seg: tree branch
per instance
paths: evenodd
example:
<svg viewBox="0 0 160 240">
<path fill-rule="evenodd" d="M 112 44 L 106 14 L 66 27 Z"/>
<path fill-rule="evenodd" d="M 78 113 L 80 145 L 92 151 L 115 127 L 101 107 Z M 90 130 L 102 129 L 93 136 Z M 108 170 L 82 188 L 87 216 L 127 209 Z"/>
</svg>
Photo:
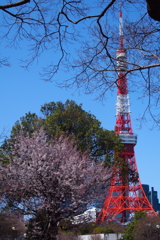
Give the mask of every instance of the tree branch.
<svg viewBox="0 0 160 240">
<path fill-rule="evenodd" d="M 23 5 L 30 2 L 30 0 L 21 0 L 21 1 L 13 3 L 6 4 L 4 5 L 0 5 L 0 9 L 3 9 L 16 7 L 22 5 Z"/>
<path fill-rule="evenodd" d="M 94 18 L 98 18 L 97 22 L 99 23 L 99 21 L 104 15 L 109 8 L 113 5 L 116 0 L 112 0 L 101 13 L 96 15 L 92 15 L 86 16 L 81 18 L 76 21 L 71 20 L 68 16 L 63 10 L 62 8 L 62 10 L 58 15 L 58 19 L 61 14 L 65 16 L 68 21 L 74 24 L 77 24 L 82 21 L 87 19 Z"/>
</svg>

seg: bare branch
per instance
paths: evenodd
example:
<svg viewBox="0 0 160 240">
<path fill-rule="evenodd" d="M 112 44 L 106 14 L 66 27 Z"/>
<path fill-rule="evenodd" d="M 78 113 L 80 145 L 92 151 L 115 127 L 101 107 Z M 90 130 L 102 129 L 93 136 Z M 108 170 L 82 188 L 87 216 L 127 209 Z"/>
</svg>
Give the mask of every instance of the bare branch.
<svg viewBox="0 0 160 240">
<path fill-rule="evenodd" d="M 23 0 L 13 3 L 11 3 L 3 5 L 0 5 L 0 9 L 12 8 L 23 5 L 30 2 L 30 0 Z"/>
<path fill-rule="evenodd" d="M 119 43 L 118 19 L 119 1 L 113 0 L 106 1 L 102 0 L 89 1 L 85 0 L 58 0 L 52 1 L 46 0 L 36 1 L 23 0 L 13 3 L 0 5 L 0 8 L 3 12 L 3 16 L 2 30 L 0 38 L 7 41 L 9 46 L 19 46 L 24 39 L 29 51 L 29 58 L 22 61 L 23 67 L 27 68 L 47 50 L 49 58 L 46 58 L 46 66 L 43 66 L 43 70 L 42 77 L 47 81 L 52 81 L 60 69 L 66 73 L 72 72 L 72 79 L 66 75 L 62 82 L 56 82 L 61 86 L 70 87 L 75 84 L 77 88 L 82 89 L 86 93 L 92 94 L 96 93 L 96 97 L 101 96 L 105 96 L 108 92 L 113 90 L 117 83 L 116 54 Z M 130 76 L 129 81 L 133 83 L 136 89 L 141 87 L 144 92 L 146 87 L 143 82 L 150 83 L 151 104 L 154 99 L 158 107 L 160 104 L 160 98 L 154 89 L 159 89 L 159 75 L 157 70 L 160 66 L 160 60 L 159 37 L 160 30 L 159 25 L 148 16 L 147 11 L 147 4 L 144 8 L 144 0 L 134 1 L 136 0 L 124 0 L 122 6 L 126 18 L 124 22 L 124 37 L 125 45 L 128 55 L 128 68 L 125 73 Z M 139 80 L 135 81 L 135 74 Z M 145 77 L 142 76 L 142 72 Z"/>
</svg>

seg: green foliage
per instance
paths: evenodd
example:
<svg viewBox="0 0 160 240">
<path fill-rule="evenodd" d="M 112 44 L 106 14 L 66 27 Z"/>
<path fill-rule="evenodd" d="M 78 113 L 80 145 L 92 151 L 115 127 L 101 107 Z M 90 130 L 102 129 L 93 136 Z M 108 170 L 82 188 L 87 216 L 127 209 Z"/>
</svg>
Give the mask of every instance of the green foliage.
<svg viewBox="0 0 160 240">
<path fill-rule="evenodd" d="M 16 122 L 12 129 L 11 134 L 11 140 L 13 140 L 15 135 L 20 134 L 27 134 L 27 133 L 31 136 L 34 131 L 40 129 L 42 126 L 48 133 L 49 137 L 55 136 L 59 136 L 63 134 L 75 139 L 79 150 L 84 151 L 89 151 L 90 155 L 95 159 L 100 158 L 100 159 L 105 158 L 106 165 L 110 165 L 113 159 L 114 151 L 119 151 L 122 147 L 120 138 L 112 131 L 106 130 L 101 127 L 101 123 L 96 118 L 96 117 L 89 112 L 84 111 L 81 104 L 77 105 L 74 101 L 67 100 L 65 103 L 59 102 L 51 102 L 42 106 L 41 107 L 41 111 L 44 117 L 44 118 L 39 117 L 34 113 L 28 113 L 24 116 L 20 118 L 20 120 Z"/>
<path fill-rule="evenodd" d="M 128 185 L 130 183 L 134 183 L 138 182 L 139 175 L 138 174 L 130 165 L 126 159 L 124 152 L 125 152 L 124 147 L 124 145 L 119 145 L 120 148 L 116 150 L 115 154 L 114 159 L 113 165 L 114 171 L 117 175 L 121 181 L 121 184 L 124 185 Z"/>
<path fill-rule="evenodd" d="M 134 220 L 130 223 L 129 223 L 125 229 L 124 234 L 122 239 L 125 240 L 133 240 L 134 236 L 134 231 L 135 227 L 140 219 L 144 217 L 145 215 L 146 217 L 146 213 L 141 211 L 137 211 L 134 216 Z"/>
<path fill-rule="evenodd" d="M 3 164 L 7 165 L 9 161 L 9 159 L 4 155 L 4 151 L 8 152 L 9 154 L 10 150 L 10 145 L 8 141 L 8 139 L 5 139 L 3 143 L 0 148 L 0 158 L 1 160 L 0 161 L 4 163 Z"/>
<path fill-rule="evenodd" d="M 124 234 L 122 239 L 125 240 L 133 240 L 134 233 L 133 235 L 134 228 L 137 222 L 135 221 L 134 221 L 130 223 L 126 228 L 124 232 Z"/>
<path fill-rule="evenodd" d="M 15 125 L 12 127 L 11 136 L 12 138 L 16 135 L 20 134 L 24 134 L 28 133 L 31 137 L 31 134 L 35 131 L 40 129 L 41 126 L 42 128 L 43 123 L 42 119 L 38 117 L 35 113 L 33 113 L 27 112 L 25 116 L 21 117 L 19 121 L 16 121 Z"/>
<path fill-rule="evenodd" d="M 141 218 L 147 216 L 147 213 L 142 211 L 137 211 L 136 213 L 135 211 L 134 220 L 137 221 L 141 219 Z"/>
<path fill-rule="evenodd" d="M 62 222 L 64 223 L 60 226 L 61 230 L 61 233 L 64 233 L 69 231 L 69 234 L 71 230 L 72 232 L 72 234 L 78 235 L 95 234 L 100 234 L 115 233 L 115 232 L 112 227 L 108 223 L 106 226 L 102 226 L 100 223 L 100 225 L 96 223 L 92 222 L 86 223 L 88 222 L 81 224 L 83 223 L 75 225 L 70 223 L 67 221 L 65 222 Z M 67 228 L 66 226 L 66 222 L 67 223 Z M 63 226 L 65 226 L 65 227 L 61 227 Z M 69 228 L 68 226 L 69 223 Z"/>
<path fill-rule="evenodd" d="M 110 233 L 114 233 L 114 230 L 112 228 L 104 227 L 96 227 L 93 231 L 94 234 L 99 234 L 103 233 L 106 234 Z"/>
<path fill-rule="evenodd" d="M 62 220 L 59 224 L 59 229 L 60 227 L 61 231 L 67 231 L 71 229 L 72 227 L 73 229 L 73 225 L 72 222 L 68 219 L 64 220 Z"/>
<path fill-rule="evenodd" d="M 34 131 L 38 130 L 42 127 L 43 123 L 43 120 L 40 118 L 34 113 L 32 113 L 28 112 L 25 116 L 21 117 L 20 120 L 16 121 L 15 125 L 13 126 L 11 131 L 11 135 L 9 139 L 5 139 L 2 145 L 1 146 L 0 152 L 0 156 L 4 158 L 4 163 L 7 164 L 8 162 L 8 158 L 7 160 L 3 154 L 3 151 L 10 153 L 11 148 L 13 141 L 14 143 L 14 138 L 15 136 L 21 134 L 25 134 L 23 135 L 29 134 L 30 137 Z"/>
<path fill-rule="evenodd" d="M 112 131 L 105 130 L 101 127 L 101 123 L 97 120 L 95 116 L 87 112 L 82 109 L 82 104 L 78 105 L 73 101 L 67 100 L 64 104 L 61 102 L 52 102 L 41 107 L 41 112 L 45 115 L 44 125 L 45 129 L 47 129 L 50 134 L 58 136 L 62 134 L 66 134 L 76 139 L 79 150 L 84 151 L 89 150 L 91 155 L 94 157 L 102 157 L 106 156 L 106 161 L 113 159 L 113 152 L 116 148 L 120 148 L 120 140 L 118 136 Z"/>
<path fill-rule="evenodd" d="M 79 234 L 83 235 L 88 234 L 92 234 L 96 226 L 96 224 L 94 223 L 83 223 L 85 224 L 81 224 L 77 225 L 79 232 Z"/>
<path fill-rule="evenodd" d="M 0 158 L 1 160 L 0 161 L 5 165 L 7 165 L 9 161 L 9 159 L 5 157 L 5 156 L 1 150 L 0 153 Z"/>
</svg>

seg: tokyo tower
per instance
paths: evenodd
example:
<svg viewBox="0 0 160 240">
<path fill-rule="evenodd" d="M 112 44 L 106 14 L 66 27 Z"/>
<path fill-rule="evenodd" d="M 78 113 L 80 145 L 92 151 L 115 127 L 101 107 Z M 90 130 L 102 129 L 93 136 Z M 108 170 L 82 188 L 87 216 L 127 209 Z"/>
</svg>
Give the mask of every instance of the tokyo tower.
<svg viewBox="0 0 160 240">
<path fill-rule="evenodd" d="M 127 222 L 131 218 L 135 212 L 139 211 L 143 211 L 150 215 L 157 215 L 151 205 L 147 197 L 146 196 L 139 178 L 135 155 L 134 151 L 134 147 L 137 142 L 137 136 L 133 134 L 130 113 L 130 107 L 128 91 L 128 86 L 126 74 L 127 70 L 126 57 L 126 51 L 124 48 L 123 35 L 122 16 L 122 12 L 120 9 L 119 14 L 119 26 L 120 34 L 119 40 L 120 46 L 116 53 L 117 65 L 118 78 L 117 85 L 117 91 L 116 116 L 116 120 L 115 133 L 119 135 L 121 139 L 123 146 L 123 150 L 114 154 L 116 159 L 113 165 L 112 177 L 110 181 L 110 186 L 107 191 L 107 195 L 102 208 L 97 218 L 97 222 L 111 221 L 116 220 L 123 223 Z"/>
</svg>

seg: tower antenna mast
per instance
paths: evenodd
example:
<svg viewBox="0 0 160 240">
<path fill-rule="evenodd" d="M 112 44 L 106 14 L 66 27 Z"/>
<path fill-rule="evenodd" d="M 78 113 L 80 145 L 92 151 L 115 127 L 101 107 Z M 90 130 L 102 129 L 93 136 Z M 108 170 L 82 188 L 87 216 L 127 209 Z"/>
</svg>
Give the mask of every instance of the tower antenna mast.
<svg viewBox="0 0 160 240">
<path fill-rule="evenodd" d="M 124 48 L 123 41 L 124 37 L 123 39 L 123 28 L 122 13 L 122 1 L 120 1 L 120 5 L 119 16 L 119 34 L 120 40 L 119 38 L 120 44 L 120 49 L 123 49 Z"/>
</svg>

